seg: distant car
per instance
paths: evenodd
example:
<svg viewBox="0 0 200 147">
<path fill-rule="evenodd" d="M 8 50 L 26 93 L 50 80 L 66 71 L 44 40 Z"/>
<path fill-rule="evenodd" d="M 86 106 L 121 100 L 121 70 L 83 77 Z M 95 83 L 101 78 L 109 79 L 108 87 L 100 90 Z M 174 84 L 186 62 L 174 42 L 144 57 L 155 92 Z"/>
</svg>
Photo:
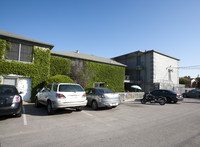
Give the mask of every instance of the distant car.
<svg viewBox="0 0 200 147">
<path fill-rule="evenodd" d="M 84 90 L 79 84 L 65 83 L 50 83 L 40 90 L 38 92 L 36 95 L 35 102 L 35 107 L 39 107 L 41 103 L 42 104 L 46 106 L 47 106 L 47 113 L 50 114 L 54 114 L 55 110 L 59 108 L 73 108 L 77 110 L 78 111 L 82 111 L 82 108 L 87 105 L 86 95 Z"/>
<path fill-rule="evenodd" d="M 184 98 L 183 98 L 181 94 L 179 94 L 176 92 L 172 90 L 164 90 L 160 89 L 162 90 L 155 90 L 150 93 L 156 96 L 162 96 L 166 98 L 168 103 L 177 103 L 179 101 L 183 101 Z"/>
<path fill-rule="evenodd" d="M 200 90 L 192 90 L 186 93 L 181 94 L 183 95 L 183 97 L 196 98 L 200 98 Z"/>
<path fill-rule="evenodd" d="M 21 97 L 19 92 L 18 91 L 15 86 L 7 85 L 0 85 L 0 115 L 15 115 L 17 117 L 21 117 L 22 111 L 22 97 Z"/>
<path fill-rule="evenodd" d="M 101 107 L 107 107 L 112 108 L 117 107 L 120 103 L 120 99 L 119 94 L 117 94 L 111 90 L 106 88 L 90 88 L 86 89 L 86 94 L 88 102 L 87 104 L 93 108 L 95 110 L 96 110 Z"/>
</svg>

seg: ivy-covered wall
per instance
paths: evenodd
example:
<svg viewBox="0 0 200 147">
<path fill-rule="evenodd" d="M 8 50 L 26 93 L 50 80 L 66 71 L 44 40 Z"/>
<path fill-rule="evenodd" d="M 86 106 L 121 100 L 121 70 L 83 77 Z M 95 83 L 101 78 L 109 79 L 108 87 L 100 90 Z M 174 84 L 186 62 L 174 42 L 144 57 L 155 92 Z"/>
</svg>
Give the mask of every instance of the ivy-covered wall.
<svg viewBox="0 0 200 147">
<path fill-rule="evenodd" d="M 58 75 L 65 75 L 69 76 L 71 71 L 71 60 L 67 58 L 52 56 L 51 55 L 50 62 L 50 70 L 51 68 L 50 72 L 51 70 L 50 74 L 51 76 Z"/>
<path fill-rule="evenodd" d="M 93 76 L 88 82 L 86 87 L 93 87 L 94 82 L 103 82 L 105 83 L 105 87 L 111 89 L 116 92 L 119 92 L 124 90 L 124 86 L 125 72 L 125 67 L 109 65 L 105 64 L 97 63 L 88 61 L 84 61 L 86 65 L 87 70 L 90 72 L 94 72 Z"/>
<path fill-rule="evenodd" d="M 31 101 L 34 101 L 35 93 L 36 95 L 36 90 L 45 80 L 49 78 L 50 74 L 50 50 L 37 47 L 34 47 L 33 50 L 33 55 L 34 59 L 33 63 L 26 63 L 11 61 L 12 62 L 8 61 L 1 57 L 6 56 L 6 50 L 5 52 L 6 46 L 6 41 L 1 39 L 0 40 L 0 76 L 12 74 L 21 75 L 26 77 L 30 77 L 32 78 L 31 95 Z"/>
<path fill-rule="evenodd" d="M 87 61 L 79 60 L 79 62 L 83 62 L 85 70 L 84 71 L 82 74 L 86 74 L 81 76 L 83 76 L 83 78 L 87 78 L 85 77 L 90 74 L 90 78 L 89 79 L 86 83 L 86 86 L 83 88 L 90 88 L 94 86 L 93 84 L 96 82 L 103 82 L 105 83 L 105 87 L 113 90 L 117 92 L 125 90 L 124 89 L 125 69 L 125 67 L 111 65 L 98 63 L 90 61 Z M 51 56 L 51 76 L 53 76 L 57 74 L 67 75 L 68 76 L 73 76 L 71 75 L 70 75 L 72 68 L 71 69 L 73 59 L 62 57 Z"/>
</svg>

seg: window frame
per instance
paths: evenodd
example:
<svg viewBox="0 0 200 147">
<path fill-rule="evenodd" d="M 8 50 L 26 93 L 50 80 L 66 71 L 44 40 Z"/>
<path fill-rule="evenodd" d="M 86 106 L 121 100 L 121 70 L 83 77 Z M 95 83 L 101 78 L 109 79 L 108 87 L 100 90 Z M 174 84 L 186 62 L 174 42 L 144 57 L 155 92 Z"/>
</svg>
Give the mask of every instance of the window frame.
<svg viewBox="0 0 200 147">
<path fill-rule="evenodd" d="M 34 61 L 33 52 L 35 51 L 33 50 L 34 46 L 33 45 L 25 42 L 12 41 L 8 41 L 11 43 L 11 47 L 13 42 L 13 44 L 16 44 L 18 45 L 18 51 L 17 60 L 15 59 L 9 59 L 7 56 L 7 52 L 6 55 L 5 59 L 8 61 L 13 61 L 27 63 L 33 63 Z M 31 48 L 31 52 L 33 53 L 30 54 L 31 58 L 31 61 L 23 61 L 22 54 L 21 55 L 22 51 L 22 47 L 23 45 L 26 46 L 30 46 Z M 12 50 L 12 46 L 10 49 L 7 50 Z"/>
</svg>

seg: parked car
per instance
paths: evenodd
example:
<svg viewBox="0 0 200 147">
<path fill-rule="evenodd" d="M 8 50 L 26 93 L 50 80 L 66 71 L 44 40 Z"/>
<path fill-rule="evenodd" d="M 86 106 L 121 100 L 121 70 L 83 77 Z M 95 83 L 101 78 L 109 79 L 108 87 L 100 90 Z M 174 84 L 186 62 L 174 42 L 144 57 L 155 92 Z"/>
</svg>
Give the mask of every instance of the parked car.
<svg viewBox="0 0 200 147">
<path fill-rule="evenodd" d="M 54 114 L 55 110 L 59 108 L 73 108 L 77 110 L 78 111 L 82 111 L 82 108 L 87 105 L 86 95 L 84 90 L 79 84 L 65 83 L 50 83 L 40 90 L 39 91 L 36 96 L 35 101 L 35 106 L 38 107 L 42 104 L 46 106 L 47 108 L 47 113 L 50 114 Z"/>
<path fill-rule="evenodd" d="M 189 92 L 181 94 L 183 95 L 183 97 L 196 98 L 200 98 L 200 90 L 190 90 Z"/>
<path fill-rule="evenodd" d="M 119 105 L 120 103 L 120 99 L 119 94 L 117 94 L 111 90 L 106 88 L 90 88 L 86 89 L 86 94 L 88 102 L 87 105 L 91 106 L 94 110 L 96 110 L 101 107 L 106 107 L 113 108 Z"/>
<path fill-rule="evenodd" d="M 150 93 L 156 96 L 161 96 L 166 97 L 168 103 L 177 103 L 179 101 L 183 101 L 184 97 L 183 99 L 182 95 L 177 93 L 177 92 L 170 90 L 164 90 L 160 89 L 162 90 L 155 90 Z"/>
<path fill-rule="evenodd" d="M 15 115 L 17 117 L 21 117 L 22 111 L 22 97 L 21 97 L 19 92 L 18 91 L 15 86 L 7 85 L 0 85 L 0 115 Z"/>
</svg>

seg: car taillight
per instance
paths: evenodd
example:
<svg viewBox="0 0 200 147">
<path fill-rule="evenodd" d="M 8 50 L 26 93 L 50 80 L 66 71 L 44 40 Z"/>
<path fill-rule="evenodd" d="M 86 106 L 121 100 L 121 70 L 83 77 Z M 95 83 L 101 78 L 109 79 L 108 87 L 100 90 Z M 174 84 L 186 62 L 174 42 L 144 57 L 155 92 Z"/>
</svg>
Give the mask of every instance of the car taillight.
<svg viewBox="0 0 200 147">
<path fill-rule="evenodd" d="M 64 98 L 66 97 L 62 94 L 56 94 L 56 98 Z"/>
<path fill-rule="evenodd" d="M 177 98 L 180 96 L 177 94 L 176 97 Z"/>
<path fill-rule="evenodd" d="M 85 92 L 82 96 L 82 97 L 86 97 L 86 96 Z"/>
<path fill-rule="evenodd" d="M 105 98 L 105 96 L 103 95 L 97 95 L 101 98 Z"/>
<path fill-rule="evenodd" d="M 17 103 L 21 102 L 21 100 L 20 96 L 14 96 L 13 101 L 13 103 Z"/>
</svg>

